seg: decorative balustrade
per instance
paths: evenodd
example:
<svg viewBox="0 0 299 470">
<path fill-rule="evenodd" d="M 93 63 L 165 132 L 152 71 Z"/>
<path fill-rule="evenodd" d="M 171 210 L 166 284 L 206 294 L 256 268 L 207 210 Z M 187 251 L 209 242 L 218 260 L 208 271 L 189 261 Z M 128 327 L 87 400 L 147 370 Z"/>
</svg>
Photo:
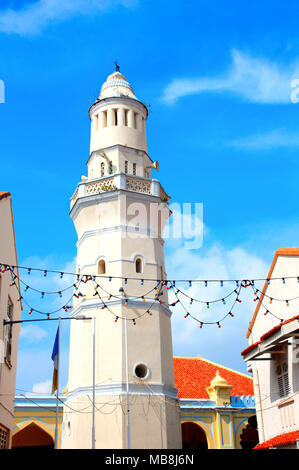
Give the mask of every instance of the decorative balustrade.
<svg viewBox="0 0 299 470">
<path fill-rule="evenodd" d="M 71 199 L 71 209 L 78 198 L 87 196 L 116 190 L 118 189 L 131 191 L 160 197 L 163 202 L 167 202 L 170 198 L 163 189 L 158 180 L 151 180 L 119 173 L 112 176 L 103 177 L 96 180 L 89 181 L 85 181 L 79 184 L 74 194 Z"/>
<path fill-rule="evenodd" d="M 114 185 L 114 177 L 111 177 L 88 183 L 85 185 L 86 191 L 86 195 L 96 194 L 109 191 L 112 191 L 118 188 Z"/>
<path fill-rule="evenodd" d="M 138 179 L 140 178 L 126 176 L 126 189 L 136 191 L 134 192 L 139 192 L 147 194 L 152 194 L 151 181 L 150 181 L 143 179 Z"/>
</svg>

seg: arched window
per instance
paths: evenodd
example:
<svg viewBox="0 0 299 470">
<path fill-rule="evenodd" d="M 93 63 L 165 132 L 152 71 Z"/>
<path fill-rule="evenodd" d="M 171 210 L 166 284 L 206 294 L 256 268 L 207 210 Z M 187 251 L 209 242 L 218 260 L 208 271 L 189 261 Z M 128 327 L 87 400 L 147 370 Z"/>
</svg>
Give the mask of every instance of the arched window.
<svg viewBox="0 0 299 470">
<path fill-rule="evenodd" d="M 106 272 L 106 265 L 105 260 L 100 260 L 98 263 L 98 274 L 105 274 Z"/>
<path fill-rule="evenodd" d="M 135 267 L 136 273 L 142 273 L 142 260 L 141 258 L 137 258 L 135 262 Z"/>
</svg>

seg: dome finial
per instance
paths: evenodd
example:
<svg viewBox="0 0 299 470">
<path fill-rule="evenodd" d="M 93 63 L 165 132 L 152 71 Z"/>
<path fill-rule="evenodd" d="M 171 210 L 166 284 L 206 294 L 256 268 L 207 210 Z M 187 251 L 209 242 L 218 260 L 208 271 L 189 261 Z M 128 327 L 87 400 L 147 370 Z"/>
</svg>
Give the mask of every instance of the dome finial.
<svg viewBox="0 0 299 470">
<path fill-rule="evenodd" d="M 116 71 L 117 73 L 120 69 L 120 67 L 117 62 L 117 58 L 114 63 L 115 65 Z"/>
</svg>

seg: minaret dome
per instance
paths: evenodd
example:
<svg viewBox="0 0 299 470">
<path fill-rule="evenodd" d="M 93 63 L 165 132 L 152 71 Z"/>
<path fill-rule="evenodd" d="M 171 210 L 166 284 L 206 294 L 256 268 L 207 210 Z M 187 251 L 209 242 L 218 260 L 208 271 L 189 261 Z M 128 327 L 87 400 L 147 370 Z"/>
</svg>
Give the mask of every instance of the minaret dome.
<svg viewBox="0 0 299 470">
<path fill-rule="evenodd" d="M 118 70 L 107 77 L 106 81 L 102 85 L 100 94 L 95 102 L 89 109 L 89 114 L 91 121 L 90 153 L 105 149 L 117 144 L 147 152 L 146 131 L 145 123 L 148 113 L 146 106 L 137 99 L 135 95 L 132 86 Z"/>
</svg>

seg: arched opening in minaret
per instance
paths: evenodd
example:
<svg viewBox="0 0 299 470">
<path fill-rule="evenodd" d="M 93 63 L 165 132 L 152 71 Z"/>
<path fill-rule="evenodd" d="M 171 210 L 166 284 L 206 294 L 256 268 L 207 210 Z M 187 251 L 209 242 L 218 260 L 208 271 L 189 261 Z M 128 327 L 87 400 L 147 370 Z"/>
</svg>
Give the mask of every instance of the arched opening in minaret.
<svg viewBox="0 0 299 470">
<path fill-rule="evenodd" d="M 106 272 L 106 265 L 105 260 L 100 260 L 98 263 L 98 274 L 105 274 Z"/>
<path fill-rule="evenodd" d="M 142 260 L 141 258 L 137 258 L 135 262 L 135 269 L 136 273 L 142 273 L 143 268 L 142 263 L 143 265 Z"/>
<path fill-rule="evenodd" d="M 182 449 L 208 449 L 208 444 L 206 434 L 202 427 L 192 422 L 183 422 L 181 428 L 182 426 Z"/>
</svg>

